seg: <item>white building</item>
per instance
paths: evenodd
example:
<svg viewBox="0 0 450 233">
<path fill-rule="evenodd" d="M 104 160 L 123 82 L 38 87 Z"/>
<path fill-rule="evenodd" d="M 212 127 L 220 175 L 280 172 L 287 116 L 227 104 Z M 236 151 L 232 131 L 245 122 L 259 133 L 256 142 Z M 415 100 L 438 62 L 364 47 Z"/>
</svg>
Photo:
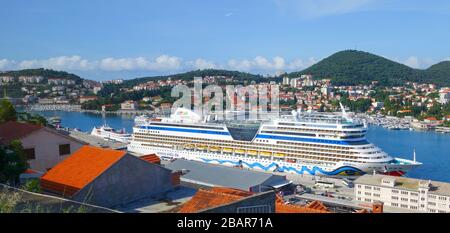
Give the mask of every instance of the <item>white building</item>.
<svg viewBox="0 0 450 233">
<path fill-rule="evenodd" d="M 298 88 L 302 86 L 302 82 L 301 78 L 294 78 L 290 80 L 290 85 L 295 88 Z"/>
<path fill-rule="evenodd" d="M 131 101 L 126 101 L 122 103 L 121 104 L 121 109 L 124 110 L 136 110 L 138 106 L 137 102 L 133 101 L 129 100 Z"/>
<path fill-rule="evenodd" d="M 11 76 L 1 76 L 0 79 L 0 83 L 10 83 L 15 81 L 15 78 Z"/>
<path fill-rule="evenodd" d="M 0 124 L 0 144 L 8 144 L 13 140 L 19 140 L 23 146 L 27 161 L 30 166 L 30 169 L 42 172 L 45 172 L 69 156 L 73 152 L 79 149 L 84 143 L 66 135 L 62 134 L 55 130 L 37 125 L 9 121 L 2 124 Z"/>
<path fill-rule="evenodd" d="M 38 83 L 42 82 L 44 78 L 41 76 L 21 76 L 18 78 L 19 82 L 26 83 Z"/>
<path fill-rule="evenodd" d="M 439 92 L 440 99 L 439 100 L 439 102 L 442 104 L 446 104 L 450 102 L 450 89 L 444 89 Z"/>
<path fill-rule="evenodd" d="M 355 187 L 355 197 L 357 201 L 371 203 L 377 201 L 383 202 L 385 206 L 389 206 L 397 208 L 407 209 L 411 211 L 437 213 L 450 213 L 450 183 L 441 182 L 400 177 L 396 177 L 376 174 L 378 175 L 365 175 L 360 177 L 354 181 Z"/>
<path fill-rule="evenodd" d="M 290 78 L 286 76 L 284 77 L 283 78 L 282 85 L 290 85 Z"/>
</svg>

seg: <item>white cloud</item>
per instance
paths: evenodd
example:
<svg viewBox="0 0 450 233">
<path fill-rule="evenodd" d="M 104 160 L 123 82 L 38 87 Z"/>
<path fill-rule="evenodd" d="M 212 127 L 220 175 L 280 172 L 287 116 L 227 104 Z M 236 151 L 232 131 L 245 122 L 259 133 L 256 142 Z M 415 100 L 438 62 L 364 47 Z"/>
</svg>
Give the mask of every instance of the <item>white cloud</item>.
<svg viewBox="0 0 450 233">
<path fill-rule="evenodd" d="M 227 13 L 226 12 L 225 16 L 228 17 L 232 16 L 234 14 L 231 12 Z"/>
<path fill-rule="evenodd" d="M 433 59 L 427 58 L 419 58 L 416 56 L 410 56 L 404 61 L 402 62 L 401 60 L 400 62 L 410 67 L 418 69 L 422 69 L 427 68 L 435 63 Z"/>
<path fill-rule="evenodd" d="M 299 59 L 287 60 L 279 55 L 271 58 L 267 58 L 263 56 L 257 56 L 252 59 L 231 59 L 225 63 L 216 62 L 202 58 L 198 58 L 184 61 L 183 59 L 175 56 L 162 55 L 151 59 L 144 57 L 139 57 L 119 58 L 109 57 L 96 60 L 90 60 L 77 56 L 62 56 L 45 59 L 33 59 L 18 61 L 14 61 L 6 59 L 0 59 L 0 70 L 11 70 L 35 68 L 44 68 L 76 72 L 77 71 L 109 71 L 113 72 L 124 71 L 152 71 L 164 73 L 165 72 L 173 72 L 203 69 L 227 69 L 258 73 L 263 73 L 281 71 L 297 71 L 308 67 L 317 62 L 313 57 L 305 60 Z"/>
<path fill-rule="evenodd" d="M 99 63 L 99 68 L 103 70 L 110 71 L 133 70 L 150 70 L 154 71 L 175 70 L 181 68 L 181 59 L 177 57 L 174 57 L 166 55 L 161 55 L 152 61 L 147 59 L 143 57 L 131 58 L 106 58 L 102 59 Z"/>
<path fill-rule="evenodd" d="M 290 62 L 287 67 L 288 70 L 299 70 L 307 68 L 312 65 L 318 62 L 317 61 L 314 57 L 313 57 L 311 57 L 305 61 L 301 59 L 296 59 Z"/>
<path fill-rule="evenodd" d="M 283 11 L 292 12 L 304 18 L 315 18 L 332 15 L 339 15 L 359 11 L 363 10 L 372 3 L 375 2 L 372 0 L 275 0 L 275 4 Z"/>
<path fill-rule="evenodd" d="M 403 62 L 403 63 L 408 66 L 414 68 L 418 68 L 420 67 L 419 60 L 417 57 L 413 56 L 412 56 L 408 58 Z"/>
<path fill-rule="evenodd" d="M 199 70 L 207 69 L 211 69 L 218 68 L 218 67 L 214 62 L 205 60 L 206 59 L 199 58 L 193 61 L 188 62 L 188 64 L 192 66 L 193 69 L 201 69 Z"/>
<path fill-rule="evenodd" d="M 42 60 L 25 60 L 18 63 L 17 65 L 19 69 L 40 68 L 62 69 L 73 70 L 88 70 L 94 68 L 94 64 L 91 64 L 87 59 L 83 59 L 79 56 L 60 56 Z"/>
<path fill-rule="evenodd" d="M 308 67 L 317 62 L 317 61 L 312 57 L 305 61 L 301 59 L 295 59 L 289 62 L 288 62 L 282 57 L 278 56 L 274 57 L 270 60 L 262 56 L 256 56 L 253 60 L 249 60 L 245 59 L 239 61 L 234 59 L 229 60 L 228 64 L 228 68 L 236 70 L 251 71 L 281 71 L 279 70 L 287 71 L 300 70 Z"/>
<path fill-rule="evenodd" d="M 13 63 L 14 62 L 7 59 L 0 59 L 0 70 L 8 69 L 11 65 L 12 66 Z"/>
</svg>

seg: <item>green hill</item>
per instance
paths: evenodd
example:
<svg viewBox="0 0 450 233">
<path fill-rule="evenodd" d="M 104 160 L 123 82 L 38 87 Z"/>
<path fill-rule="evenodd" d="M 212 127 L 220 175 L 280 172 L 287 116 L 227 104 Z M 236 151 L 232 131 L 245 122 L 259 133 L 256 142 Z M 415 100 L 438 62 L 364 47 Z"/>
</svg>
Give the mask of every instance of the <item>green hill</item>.
<svg viewBox="0 0 450 233">
<path fill-rule="evenodd" d="M 82 80 L 79 76 L 63 71 L 57 71 L 49 69 L 40 68 L 38 69 L 28 69 L 13 71 L 8 71 L 0 73 L 0 76 L 11 76 L 15 77 L 24 76 L 41 76 L 45 78 L 43 79 L 54 78 L 61 78 L 74 80 L 78 83 L 82 82 Z"/>
<path fill-rule="evenodd" d="M 448 85 L 450 82 L 450 65 L 447 63 L 434 65 L 437 67 L 431 67 L 427 70 L 414 69 L 407 66 L 373 54 L 361 51 L 351 50 L 345 50 L 334 54 L 326 58 L 312 66 L 302 71 L 290 73 L 289 77 L 297 77 L 303 74 L 312 74 L 317 79 L 330 78 L 334 84 L 341 85 L 367 84 L 373 81 L 378 81 L 383 85 L 400 85 L 407 81 L 422 82 L 428 82 L 435 83 L 439 85 Z"/>
<path fill-rule="evenodd" d="M 127 86 L 132 86 L 149 81 L 154 80 L 164 80 L 169 78 L 176 79 L 193 80 L 194 77 L 217 76 L 233 77 L 238 80 L 242 80 L 255 81 L 257 82 L 265 78 L 261 75 L 257 75 L 244 72 L 224 70 L 212 69 L 205 69 L 203 70 L 196 70 L 178 74 L 161 76 L 157 76 L 137 78 L 125 81 L 124 84 Z"/>
<path fill-rule="evenodd" d="M 450 86 L 450 61 L 444 61 L 430 67 L 426 70 L 425 71 L 428 75 L 430 77 L 437 82 L 440 83 L 445 86 Z"/>
</svg>

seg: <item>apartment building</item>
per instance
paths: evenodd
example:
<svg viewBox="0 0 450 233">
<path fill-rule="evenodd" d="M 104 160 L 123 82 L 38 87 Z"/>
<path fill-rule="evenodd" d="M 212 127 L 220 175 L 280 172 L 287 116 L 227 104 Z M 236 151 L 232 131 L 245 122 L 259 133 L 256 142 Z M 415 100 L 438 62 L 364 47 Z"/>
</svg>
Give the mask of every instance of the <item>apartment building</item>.
<svg viewBox="0 0 450 233">
<path fill-rule="evenodd" d="M 357 201 L 371 203 L 378 201 L 383 202 L 385 206 L 400 208 L 411 211 L 437 213 L 450 213 L 450 183 L 401 177 L 395 177 L 376 174 L 378 175 L 365 175 L 360 177 L 354 181 L 355 187 L 355 197 Z"/>
</svg>

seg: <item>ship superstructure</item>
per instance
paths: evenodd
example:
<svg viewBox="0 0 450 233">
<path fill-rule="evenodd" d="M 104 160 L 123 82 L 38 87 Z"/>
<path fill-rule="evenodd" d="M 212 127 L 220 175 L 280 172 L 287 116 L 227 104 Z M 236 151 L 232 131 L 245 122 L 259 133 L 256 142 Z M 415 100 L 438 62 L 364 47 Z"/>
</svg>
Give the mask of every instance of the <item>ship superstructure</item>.
<svg viewBox="0 0 450 233">
<path fill-rule="evenodd" d="M 128 146 L 128 150 L 140 154 L 155 153 L 163 159 L 181 158 L 209 163 L 213 163 L 231 166 L 238 166 L 269 171 L 289 172 L 301 174 L 322 175 L 358 175 L 372 172 L 394 175 L 402 175 L 410 169 L 418 166 L 422 163 L 411 160 L 391 157 L 366 139 L 367 125 L 350 119 L 344 111 L 342 115 L 294 111 L 291 115 L 263 121 L 252 122 L 246 121 L 237 121 L 217 122 L 208 117 L 203 118 L 188 109 L 180 108 L 169 117 L 149 119 L 134 127 L 131 142 Z"/>
<path fill-rule="evenodd" d="M 94 127 L 91 132 L 91 135 L 103 138 L 103 139 L 116 141 L 118 142 L 129 143 L 131 139 L 131 134 L 127 133 L 124 129 L 120 130 L 116 130 L 112 128 L 107 125 L 104 125 L 100 127 Z"/>
</svg>

